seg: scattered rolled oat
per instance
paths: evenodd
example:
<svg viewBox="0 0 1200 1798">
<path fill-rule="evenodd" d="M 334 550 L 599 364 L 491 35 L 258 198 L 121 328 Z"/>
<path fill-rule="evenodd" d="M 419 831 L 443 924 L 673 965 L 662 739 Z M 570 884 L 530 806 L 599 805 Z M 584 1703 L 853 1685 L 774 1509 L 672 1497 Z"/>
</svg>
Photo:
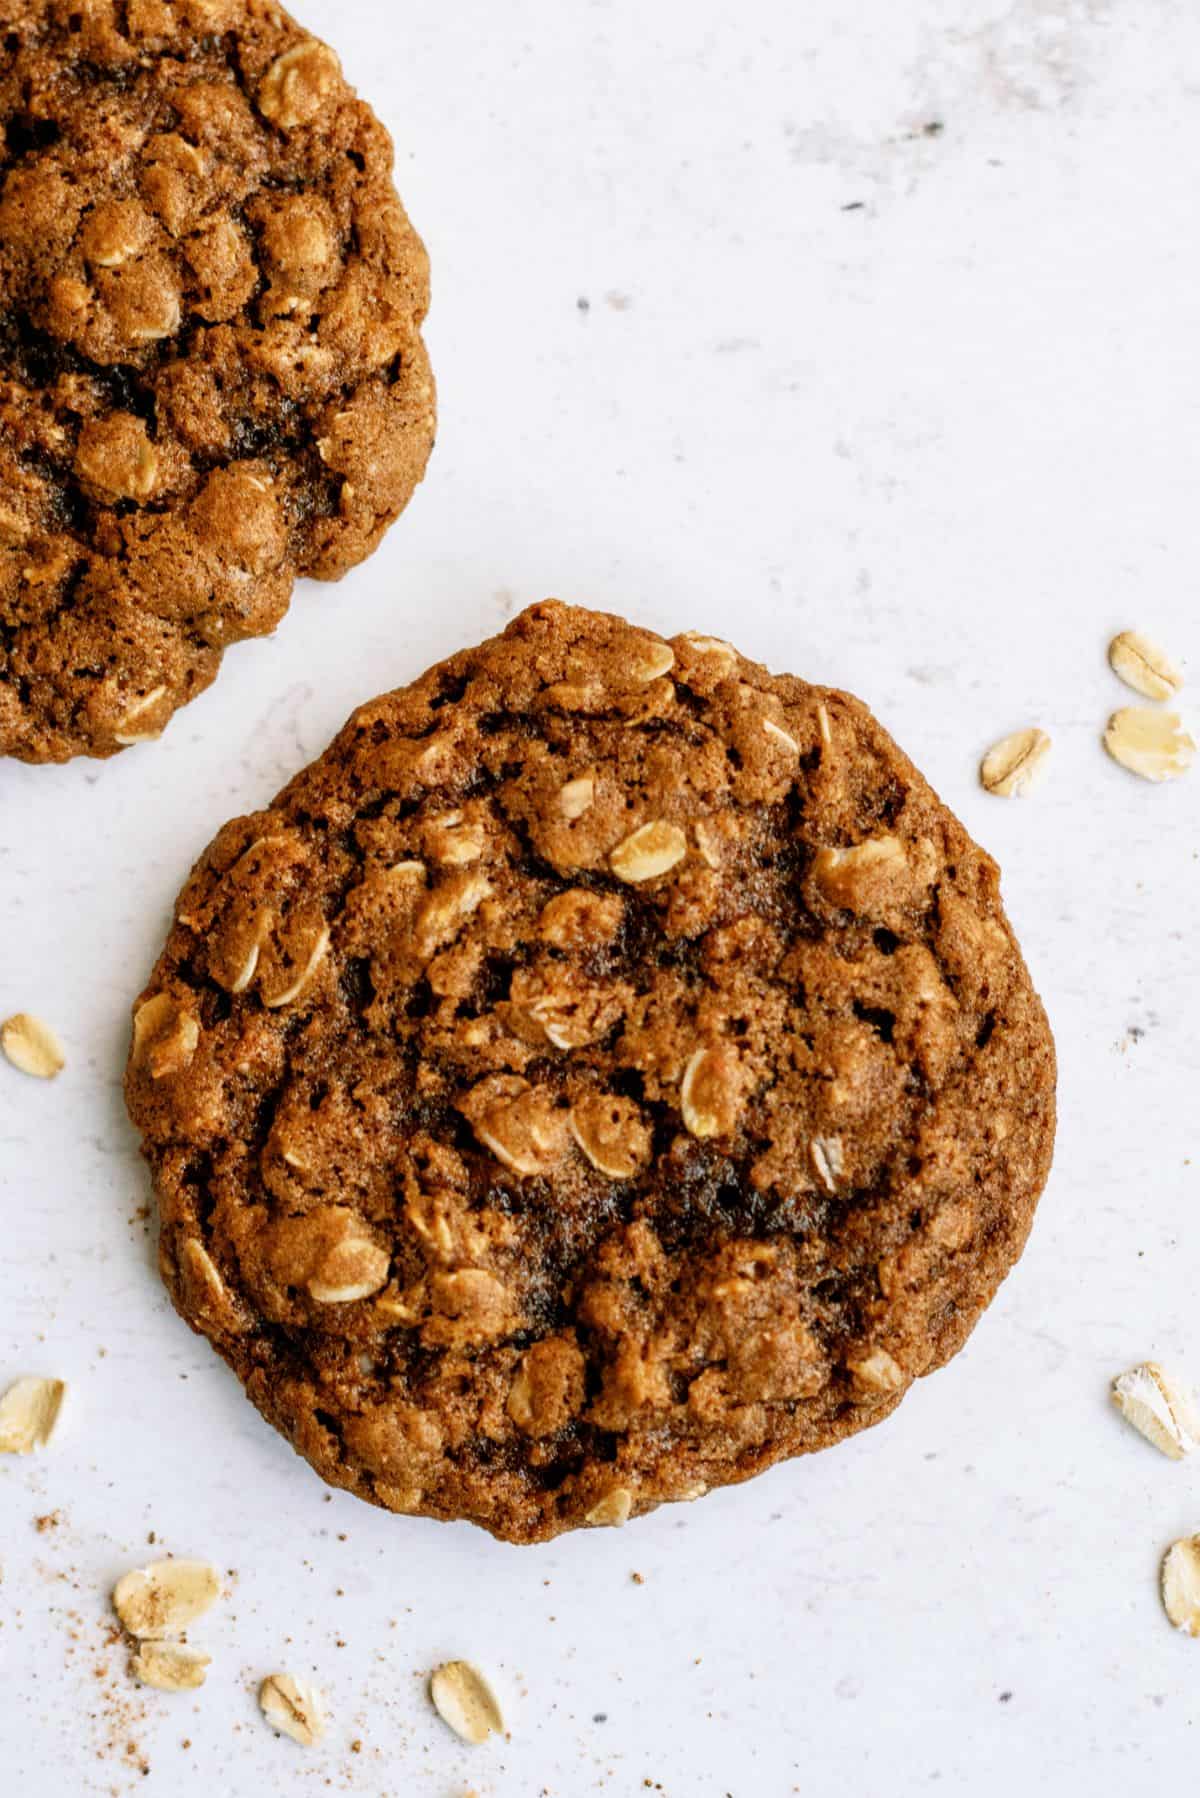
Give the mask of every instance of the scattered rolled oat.
<svg viewBox="0 0 1200 1798">
<path fill-rule="evenodd" d="M 198 1689 L 204 1684 L 211 1657 L 199 1650 L 179 1644 L 146 1641 L 140 1643 L 132 1662 L 132 1670 L 141 1683 L 160 1690 L 172 1692 Z"/>
<path fill-rule="evenodd" d="M 10 1385 L 0 1399 L 0 1452 L 27 1454 L 49 1442 L 58 1423 L 66 1390 L 64 1381 L 49 1378 L 25 1377 Z"/>
<path fill-rule="evenodd" d="M 1193 1637 L 1200 1636 L 1200 1535 L 1178 1540 L 1168 1549 L 1163 1561 L 1161 1578 L 1162 1600 L 1168 1617 L 1174 1626 Z"/>
<path fill-rule="evenodd" d="M 1112 1383 L 1112 1399 L 1125 1418 L 1152 1444 L 1171 1459 L 1180 1460 L 1193 1452 L 1200 1441 L 1200 1420 L 1192 1393 L 1177 1382 L 1156 1362 L 1145 1362 L 1118 1377 Z"/>
<path fill-rule="evenodd" d="M 1032 790 L 1045 773 L 1047 758 L 1052 746 L 1050 737 L 1039 728 L 1033 727 L 1010 734 L 993 745 L 982 759 L 979 774 L 981 783 L 987 792 L 1004 797 L 1022 797 Z"/>
<path fill-rule="evenodd" d="M 65 1065 L 65 1056 L 55 1032 L 41 1020 L 29 1014 L 19 1013 L 8 1018 L 0 1027 L 0 1048 L 10 1063 L 19 1070 L 34 1077 L 46 1079 L 55 1077 Z"/>
<path fill-rule="evenodd" d="M 504 1723 L 498 1702 L 490 1686 L 477 1669 L 463 1661 L 451 1661 L 437 1668 L 430 1678 L 429 1691 L 431 1700 L 443 1720 L 463 1740 L 474 1745 L 482 1744 L 492 1733 L 503 1733 Z"/>
<path fill-rule="evenodd" d="M 154 1641 L 182 1635 L 188 1627 L 209 1609 L 219 1595 L 219 1583 L 215 1569 L 209 1563 L 184 1559 L 164 1559 L 127 1573 L 115 1586 L 112 1596 L 113 1605 L 124 1628 L 139 1639 Z"/>
<path fill-rule="evenodd" d="M 325 1735 L 326 1725 L 323 1696 L 319 1688 L 279 1672 L 264 1679 L 259 1690 L 259 1703 L 264 1716 L 272 1726 L 302 1746 L 312 1746 Z"/>
<path fill-rule="evenodd" d="M 1138 632 L 1124 630 L 1110 642 L 1108 657 L 1112 669 L 1125 684 L 1146 697 L 1160 701 L 1169 700 L 1183 685 L 1182 672 L 1166 653 L 1154 642 Z"/>
<path fill-rule="evenodd" d="M 1115 712 L 1110 719 L 1103 740 L 1108 753 L 1127 770 L 1153 782 L 1161 782 L 1182 776 L 1191 765 L 1197 745 L 1177 713 L 1128 706 Z"/>
</svg>

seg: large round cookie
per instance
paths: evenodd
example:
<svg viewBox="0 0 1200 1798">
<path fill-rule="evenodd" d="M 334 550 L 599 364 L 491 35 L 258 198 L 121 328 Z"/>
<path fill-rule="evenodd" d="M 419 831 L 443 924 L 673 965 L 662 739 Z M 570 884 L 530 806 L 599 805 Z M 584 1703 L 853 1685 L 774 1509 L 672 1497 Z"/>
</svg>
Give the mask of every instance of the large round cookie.
<svg viewBox="0 0 1200 1798">
<path fill-rule="evenodd" d="M 163 1274 L 178 1309 L 234 1367 L 255 1403 L 327 1480 L 394 1510 L 471 1520 L 514 1542 L 628 1517 L 832 1443 L 888 1414 L 912 1382 L 956 1352 L 1022 1248 L 1051 1157 L 1054 1111 L 1053 1040 L 1000 904 L 997 871 L 857 699 L 750 664 L 725 643 L 687 633 L 668 643 L 613 618 L 547 601 L 498 636 L 365 707 L 266 811 L 227 824 L 198 864 L 177 904 L 174 929 L 136 1010 L 126 1095 L 156 1179 Z"/>
<path fill-rule="evenodd" d="M 370 552 L 420 480 L 432 441 L 435 400 L 419 329 L 429 300 L 427 258 L 392 188 L 390 137 L 342 78 L 336 56 L 267 0 L 0 0 L 0 577 L 0 752 L 34 762 L 106 754 L 158 734 L 174 710 L 209 684 L 229 643 L 272 630 L 284 613 L 296 574 L 333 579 Z"/>
</svg>

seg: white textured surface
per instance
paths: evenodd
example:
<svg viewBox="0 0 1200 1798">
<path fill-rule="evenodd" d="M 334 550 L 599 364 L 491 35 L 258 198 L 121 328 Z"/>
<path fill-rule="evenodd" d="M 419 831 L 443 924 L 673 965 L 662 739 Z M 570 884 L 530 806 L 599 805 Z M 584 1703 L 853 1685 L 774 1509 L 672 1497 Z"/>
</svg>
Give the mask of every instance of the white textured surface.
<svg viewBox="0 0 1200 1798">
<path fill-rule="evenodd" d="M 426 486 L 376 558 L 335 589 L 304 588 L 274 641 L 234 650 L 217 685 L 153 745 L 104 766 L 0 770 L 0 1012 L 36 1008 L 66 1039 L 69 1069 L 45 1087 L 0 1068 L 0 1377 L 41 1370 L 72 1379 L 74 1409 L 53 1452 L 0 1467 L 0 1765 L 24 1798 L 68 1793 L 533 1795 L 661 1790 L 673 1797 L 1162 1792 L 1193 1780 L 1200 1645 L 1171 1633 L 1155 1597 L 1158 1557 L 1173 1536 L 1200 1528 L 1200 1470 L 1160 1459 L 1106 1404 L 1108 1377 L 1147 1354 L 1200 1373 L 1196 1250 L 1200 1168 L 1199 771 L 1175 788 L 1150 789 L 1105 761 L 1098 733 L 1123 694 L 1103 662 L 1108 634 L 1133 624 L 1200 664 L 1196 189 L 1200 11 L 1188 0 L 594 0 L 449 0 L 438 6 L 307 0 L 302 8 L 396 132 L 400 186 L 435 260 L 430 343 L 441 385 L 441 438 Z M 873 1434 L 693 1507 L 520 1552 L 468 1529 L 391 1518 L 324 1490 L 166 1306 L 137 1209 L 149 1197 L 119 1096 L 128 1015 L 188 866 L 226 816 L 258 806 L 365 699 L 551 591 L 629 613 L 654 628 L 720 631 L 772 665 L 848 686 L 864 696 L 1004 867 L 1007 899 L 1059 1034 L 1062 1114 L 1058 1161 L 1027 1256 L 964 1353 Z M 202 1693 L 129 1697 L 120 1651 L 100 1654 L 107 1587 L 138 1560 L 163 1547 L 237 1569 L 231 1596 L 193 1635 L 215 1659 Z M 488 1670 L 508 1707 L 512 1741 L 460 1748 L 425 1703 L 422 1676 L 455 1654 Z M 1005 804 L 977 790 L 974 763 L 992 738 L 1030 721 L 1056 738 L 1050 778 L 1033 800 Z M 252 1688 L 276 1667 L 324 1684 L 333 1721 L 328 1743 L 307 1753 L 265 1730 Z"/>
</svg>

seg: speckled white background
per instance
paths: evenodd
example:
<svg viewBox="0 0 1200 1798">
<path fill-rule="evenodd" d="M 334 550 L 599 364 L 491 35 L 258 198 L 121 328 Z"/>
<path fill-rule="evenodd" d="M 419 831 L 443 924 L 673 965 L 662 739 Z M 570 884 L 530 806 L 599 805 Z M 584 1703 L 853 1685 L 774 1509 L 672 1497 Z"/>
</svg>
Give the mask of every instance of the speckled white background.
<svg viewBox="0 0 1200 1798">
<path fill-rule="evenodd" d="M 453 0 L 303 0 L 397 136 L 400 186 L 433 255 L 441 436 L 426 486 L 376 558 L 335 589 L 303 587 L 275 640 L 234 650 L 218 683 L 153 747 L 59 770 L 0 766 L 0 1011 L 34 1008 L 61 1027 L 70 1067 L 47 1087 L 0 1068 L 0 1376 L 49 1371 L 72 1379 L 74 1412 L 51 1455 L 0 1468 L 0 1766 L 24 1798 L 141 1791 L 234 1798 L 348 1791 L 378 1798 L 663 1792 L 673 1798 L 1160 1793 L 1194 1781 L 1200 1649 L 1166 1626 L 1154 1590 L 1163 1545 L 1200 1525 L 1200 1470 L 1161 1461 L 1106 1406 L 1109 1375 L 1150 1352 L 1200 1373 L 1197 1284 L 1200 1184 L 1200 779 L 1154 790 L 1105 761 L 1097 734 L 1121 692 L 1103 662 L 1108 633 L 1135 623 L 1199 663 L 1200 392 L 1196 171 L 1200 142 L 1200 11 L 1188 0 Z M 1007 899 L 1059 1034 L 1063 1110 L 1058 1159 L 1029 1251 L 965 1353 L 873 1434 L 695 1506 L 523 1552 L 469 1530 L 388 1517 L 324 1490 L 166 1307 L 138 1211 L 149 1195 L 118 1093 L 128 1017 L 187 867 L 226 816 L 261 805 L 363 697 L 402 681 L 548 591 L 624 611 L 652 627 L 728 633 L 762 660 L 862 693 L 1004 867 Z M 216 1656 L 201 1694 L 130 1696 L 119 1651 L 102 1651 L 106 1590 L 155 1532 L 161 1545 L 233 1568 L 228 1599 L 195 1634 Z M 509 1713 L 512 1740 L 461 1750 L 425 1705 L 422 1676 L 451 1654 L 490 1670 Z M 977 790 L 975 760 L 992 737 L 1030 721 L 1054 733 L 1053 775 L 1036 800 L 1005 806 Z M 321 1680 L 334 1717 L 327 1745 L 306 1754 L 262 1727 L 251 1696 L 258 1677 L 280 1665 Z"/>
</svg>

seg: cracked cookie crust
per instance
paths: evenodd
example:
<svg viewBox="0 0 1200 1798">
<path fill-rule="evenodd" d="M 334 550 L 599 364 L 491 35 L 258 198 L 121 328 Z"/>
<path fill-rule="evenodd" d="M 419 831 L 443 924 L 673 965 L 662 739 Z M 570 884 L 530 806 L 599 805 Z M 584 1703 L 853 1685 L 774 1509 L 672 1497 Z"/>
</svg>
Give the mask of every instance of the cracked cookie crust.
<svg viewBox="0 0 1200 1798">
<path fill-rule="evenodd" d="M 110 753 L 158 735 L 175 710 L 209 685 L 230 642 L 271 632 L 285 612 L 297 574 L 332 580 L 369 554 L 419 482 L 433 441 L 435 394 L 419 329 L 428 307 L 428 259 L 391 186 L 392 145 L 385 129 L 345 83 L 335 53 L 263 0 L 0 0 L 0 752 L 34 763 Z"/>
<path fill-rule="evenodd" d="M 126 1092 L 159 1195 L 162 1273 L 177 1307 L 237 1371 L 253 1401 L 327 1480 L 394 1510 L 470 1520 L 511 1541 L 536 1541 L 581 1524 L 612 1524 L 829 1444 L 886 1416 L 911 1383 L 953 1355 L 1021 1251 L 1050 1161 L 1054 1123 L 1053 1040 L 1000 904 L 997 871 L 857 699 L 753 665 L 724 642 L 687 633 L 667 643 L 618 619 L 546 601 L 488 642 L 357 711 L 329 749 L 266 809 L 225 826 L 187 881 L 166 948 L 136 1009 Z"/>
</svg>

